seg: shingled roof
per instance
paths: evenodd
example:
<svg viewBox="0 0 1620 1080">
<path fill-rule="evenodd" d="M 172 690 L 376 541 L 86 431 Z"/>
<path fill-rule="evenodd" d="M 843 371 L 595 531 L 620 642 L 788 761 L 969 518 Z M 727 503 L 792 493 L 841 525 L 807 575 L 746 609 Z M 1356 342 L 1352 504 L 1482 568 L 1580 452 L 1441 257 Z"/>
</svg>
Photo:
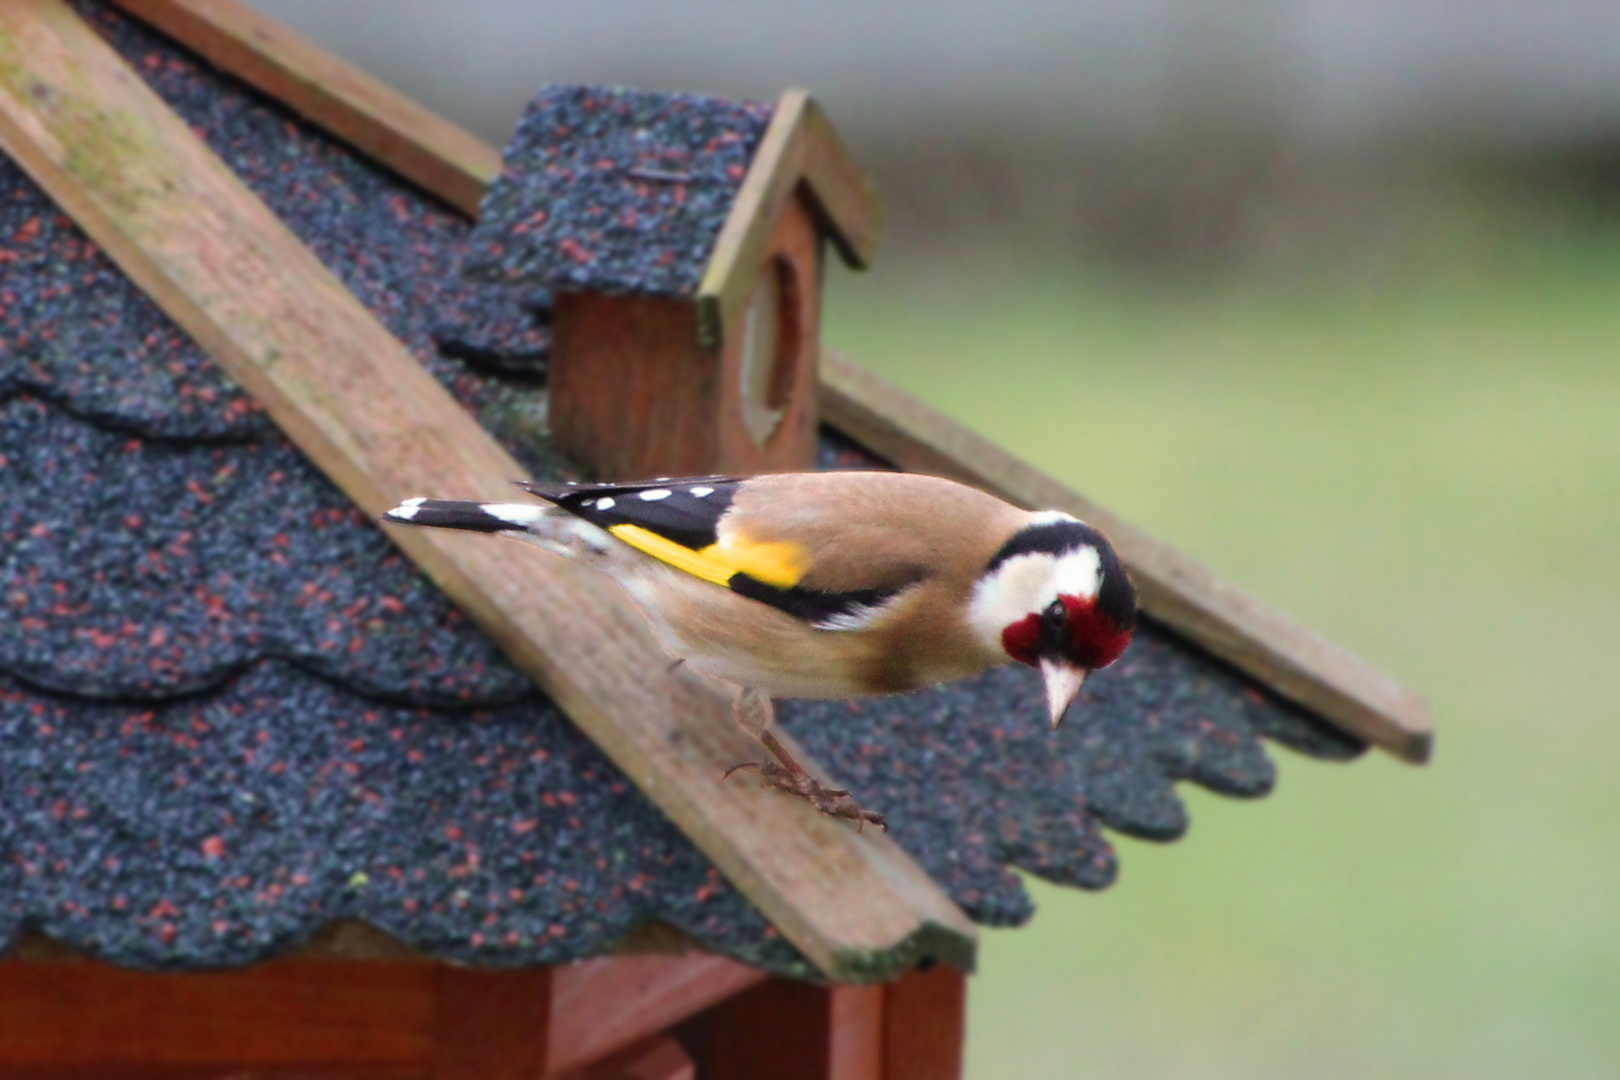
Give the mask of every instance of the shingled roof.
<svg viewBox="0 0 1620 1080">
<path fill-rule="evenodd" d="M 705 96 L 583 86 L 554 86 L 543 89 L 531 103 L 505 153 L 505 168 L 483 203 L 466 266 L 468 274 L 487 280 L 542 282 L 556 289 L 685 297 L 695 295 L 711 253 L 772 114 L 772 105 Z"/>
<path fill-rule="evenodd" d="M 434 955 L 493 964 L 553 963 L 604 952 L 645 922 L 668 922 L 709 948 L 777 971 L 809 974 L 805 960 L 643 795 L 293 447 L 261 410 L 8 160 L 0 164 L 0 607 L 0 815 L 0 940 L 30 928 L 117 963 L 174 969 L 244 964 L 290 948 L 336 918 L 361 918 Z M 851 703 L 786 702 L 781 722 L 837 777 L 889 814 L 895 837 L 976 921 L 1016 926 L 1033 910 L 1012 868 L 1088 889 L 1106 886 L 1118 870 L 1104 827 L 1157 840 L 1179 836 L 1188 824 L 1173 783 L 1187 779 L 1228 795 L 1261 796 L 1275 780 L 1263 739 L 1322 758 L 1349 759 L 1363 747 L 1149 619 L 1125 659 L 1089 681 L 1069 726 L 1049 732 L 1033 675 L 1009 668 L 910 697 Z M 150 30 L 91 0 L 77 5 L 139 73 L 503 445 L 541 478 L 571 475 L 543 433 L 543 294 L 462 281 L 470 222 Z M 830 430 L 821 443 L 825 467 L 884 467 Z"/>
</svg>

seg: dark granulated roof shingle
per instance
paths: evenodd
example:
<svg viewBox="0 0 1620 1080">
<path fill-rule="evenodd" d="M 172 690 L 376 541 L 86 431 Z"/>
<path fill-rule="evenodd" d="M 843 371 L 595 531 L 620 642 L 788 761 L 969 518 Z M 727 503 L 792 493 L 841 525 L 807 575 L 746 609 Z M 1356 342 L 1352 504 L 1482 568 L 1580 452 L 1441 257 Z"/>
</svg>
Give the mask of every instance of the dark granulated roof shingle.
<svg viewBox="0 0 1620 1080">
<path fill-rule="evenodd" d="M 505 153 L 505 169 L 484 200 L 468 253 L 466 271 L 482 280 L 539 283 L 560 290 L 689 297 L 694 295 L 712 250 L 773 111 L 773 106 L 703 96 L 584 86 L 553 86 L 542 90 L 529 107 Z"/>
</svg>

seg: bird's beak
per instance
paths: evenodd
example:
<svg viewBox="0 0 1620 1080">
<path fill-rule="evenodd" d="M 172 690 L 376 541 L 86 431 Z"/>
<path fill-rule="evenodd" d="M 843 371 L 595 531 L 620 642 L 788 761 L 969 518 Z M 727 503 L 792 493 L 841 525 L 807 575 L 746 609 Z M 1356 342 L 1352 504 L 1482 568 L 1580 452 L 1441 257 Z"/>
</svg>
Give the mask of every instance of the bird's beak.
<svg viewBox="0 0 1620 1080">
<path fill-rule="evenodd" d="M 1049 702 L 1051 726 L 1055 730 L 1061 722 L 1065 713 L 1080 690 L 1087 674 L 1084 669 L 1053 661 L 1043 660 L 1040 665 Z"/>
</svg>

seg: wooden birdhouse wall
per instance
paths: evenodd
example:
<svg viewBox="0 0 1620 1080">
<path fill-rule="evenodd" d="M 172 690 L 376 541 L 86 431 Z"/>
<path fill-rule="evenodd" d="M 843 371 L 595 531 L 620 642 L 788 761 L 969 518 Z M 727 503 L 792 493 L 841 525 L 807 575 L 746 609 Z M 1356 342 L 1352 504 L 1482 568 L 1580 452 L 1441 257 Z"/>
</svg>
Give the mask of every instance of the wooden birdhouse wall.
<svg viewBox="0 0 1620 1080">
<path fill-rule="evenodd" d="M 712 350 L 699 343 L 697 306 L 692 300 L 561 292 L 554 303 L 550 378 L 550 419 L 557 446 L 605 481 L 653 477 L 799 470 L 813 466 L 818 418 L 816 390 L 822 299 L 822 239 L 801 196 L 787 201 L 755 281 L 748 313 L 727 328 L 720 349 Z"/>
</svg>

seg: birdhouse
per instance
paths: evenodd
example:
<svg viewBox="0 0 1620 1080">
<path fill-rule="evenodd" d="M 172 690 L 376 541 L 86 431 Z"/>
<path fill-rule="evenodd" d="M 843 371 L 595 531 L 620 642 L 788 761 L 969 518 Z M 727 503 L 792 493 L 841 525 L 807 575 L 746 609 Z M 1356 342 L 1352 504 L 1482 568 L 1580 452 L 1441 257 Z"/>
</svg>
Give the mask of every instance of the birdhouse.
<svg viewBox="0 0 1620 1080">
<path fill-rule="evenodd" d="M 231 0 L 32 0 L 0 6 L 0 863 L 0 1076 L 395 1076 L 448 1080 L 959 1078 L 977 924 L 1016 926 L 1033 912 L 1017 870 L 1093 890 L 1111 883 L 1118 859 L 1104 828 L 1166 841 L 1188 827 L 1176 782 L 1254 797 L 1272 784 L 1268 744 L 1343 761 L 1374 744 L 1418 762 L 1431 737 L 1424 704 L 1389 678 L 846 360 L 816 351 L 822 241 L 862 264 L 876 227 L 872 200 L 810 100 L 791 93 L 773 108 L 620 91 L 548 90 L 530 114 L 481 225 L 473 215 L 500 171 L 500 153 Z M 661 652 L 619 590 L 530 546 L 379 526 L 384 509 L 426 491 L 511 500 L 511 479 L 807 466 L 812 449 L 823 466 L 928 470 L 1104 527 L 1134 575 L 1143 603 L 1135 644 L 1081 692 L 1086 721 L 1049 731 L 1038 679 L 1010 667 L 901 698 L 783 702 L 779 735 L 816 774 L 879 792 L 893 832 L 860 832 L 781 795 L 716 778 L 750 751 L 720 696 Z M 540 287 L 556 290 L 550 375 Z M 482 285 L 459 273 L 468 252 L 499 273 Z"/>
<path fill-rule="evenodd" d="M 817 382 L 826 240 L 855 268 L 869 264 L 880 228 L 877 196 L 815 101 L 802 91 L 789 91 L 773 106 L 693 95 L 568 85 L 546 89 L 534 100 L 506 152 L 503 172 L 484 201 L 465 269 L 476 280 L 549 286 L 555 295 L 548 380 L 550 425 L 558 447 L 603 479 L 780 471 L 811 467 L 818 423 Z"/>
</svg>

